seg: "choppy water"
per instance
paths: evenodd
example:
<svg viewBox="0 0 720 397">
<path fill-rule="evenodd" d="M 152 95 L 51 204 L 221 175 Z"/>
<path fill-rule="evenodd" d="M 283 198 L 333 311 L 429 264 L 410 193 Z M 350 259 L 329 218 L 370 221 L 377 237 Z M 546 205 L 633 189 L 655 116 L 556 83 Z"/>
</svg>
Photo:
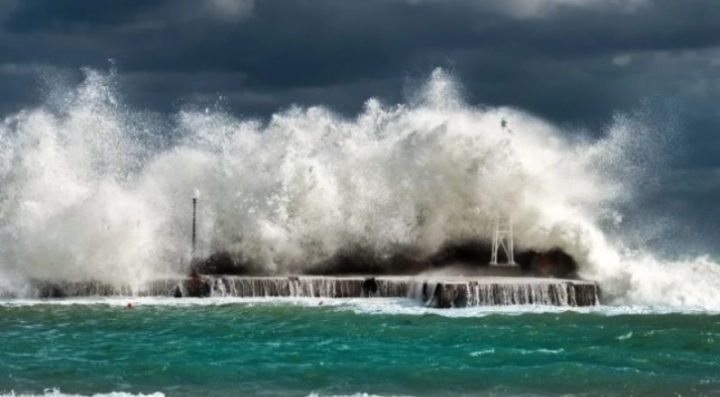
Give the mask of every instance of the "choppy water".
<svg viewBox="0 0 720 397">
<path fill-rule="evenodd" d="M 176 396 L 330 396 L 334 395 L 425 396 L 695 396 L 720 394 L 720 314 L 698 311 L 674 312 L 645 308 L 597 308 L 569 311 L 552 308 L 518 308 L 442 310 L 422 308 L 407 300 L 325 300 L 250 300 L 136 300 L 136 309 L 124 309 L 127 299 L 52 302 L 14 301 L 0 304 L 0 395 L 89 395 L 115 393 Z"/>
</svg>

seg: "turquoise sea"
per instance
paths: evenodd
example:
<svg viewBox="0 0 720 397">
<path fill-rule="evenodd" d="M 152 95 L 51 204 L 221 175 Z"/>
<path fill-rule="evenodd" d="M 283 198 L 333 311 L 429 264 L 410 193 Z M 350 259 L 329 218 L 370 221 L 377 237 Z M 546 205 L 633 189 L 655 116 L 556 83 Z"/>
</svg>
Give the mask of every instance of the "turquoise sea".
<svg viewBox="0 0 720 397">
<path fill-rule="evenodd" d="M 64 301 L 8 301 L 0 303 L 0 395 L 162 396 L 532 396 L 720 396 L 720 314 L 701 312 L 680 313 L 656 309 L 606 307 L 578 310 L 547 308 L 456 309 L 452 310 L 426 309 L 406 300 L 232 300 L 155 299 L 133 300 L 135 309 L 126 309 L 127 299 Z"/>
</svg>

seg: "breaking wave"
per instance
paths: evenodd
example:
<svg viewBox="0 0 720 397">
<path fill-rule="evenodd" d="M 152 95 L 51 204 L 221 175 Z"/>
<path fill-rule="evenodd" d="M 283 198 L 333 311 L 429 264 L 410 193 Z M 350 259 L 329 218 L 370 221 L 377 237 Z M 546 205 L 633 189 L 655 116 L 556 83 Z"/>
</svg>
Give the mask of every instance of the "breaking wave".
<svg viewBox="0 0 720 397">
<path fill-rule="evenodd" d="M 512 213 L 517 248 L 541 251 L 559 247 L 577 260 L 581 277 L 599 282 L 608 303 L 720 308 L 720 267 L 706 257 L 684 262 L 665 262 L 646 252 L 632 252 L 607 230 L 621 230 L 623 216 L 617 209 L 632 201 L 637 189 L 653 179 L 662 163 L 665 138 L 647 113 L 617 114 L 599 139 L 571 133 L 518 109 L 471 107 L 463 102 L 452 77 L 437 69 L 409 103 L 388 106 L 375 99 L 368 100 L 363 111 L 354 118 L 343 117 L 324 107 L 292 108 L 275 114 L 267 121 L 239 119 L 219 109 L 187 110 L 175 114 L 171 122 L 160 122 L 122 104 L 111 74 L 88 70 L 83 84 L 61 93 L 53 92 L 43 106 L 24 110 L 1 121 L 0 132 L 0 289 L 18 288 L 26 278 L 82 280 L 91 278 L 109 282 L 139 284 L 152 278 L 187 272 L 190 255 L 191 197 L 198 197 L 198 254 L 203 257 L 221 251 L 258 266 L 267 274 L 297 273 L 357 246 L 379 257 L 390 257 L 400 252 L 422 259 L 455 242 L 489 240 L 496 213 Z M 510 121 L 508 129 L 499 128 L 502 117 Z"/>
<path fill-rule="evenodd" d="M 5 394 L 0 393 L 0 397 L 165 397 L 165 394 L 157 392 L 150 394 L 135 394 L 123 392 L 115 392 L 95 394 L 88 396 L 77 394 L 68 394 L 60 392 L 58 389 L 47 389 L 41 394 L 27 394 L 23 393 L 19 394 L 12 392 Z"/>
<path fill-rule="evenodd" d="M 65 394 L 55 389 L 45 390 L 44 394 L 16 394 L 11 392 L 10 394 L 0 394 L 0 397 L 165 397 L 165 394 L 161 393 L 155 393 L 146 395 L 144 394 L 134 394 L 123 392 L 113 392 L 105 394 L 93 394 L 92 396 L 88 396 L 76 394 Z M 350 394 L 346 395 L 330 395 L 311 393 L 306 397 L 386 397 L 378 395 L 363 393 Z M 409 396 L 385 396 L 388 397 L 411 397 Z"/>
</svg>

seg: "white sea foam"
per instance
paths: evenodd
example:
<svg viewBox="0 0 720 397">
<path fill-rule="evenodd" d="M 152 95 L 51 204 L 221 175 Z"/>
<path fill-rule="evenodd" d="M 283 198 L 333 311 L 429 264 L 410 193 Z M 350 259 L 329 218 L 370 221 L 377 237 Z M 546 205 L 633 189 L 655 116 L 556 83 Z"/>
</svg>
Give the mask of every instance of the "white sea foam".
<svg viewBox="0 0 720 397">
<path fill-rule="evenodd" d="M 135 394 L 123 392 L 114 392 L 89 395 L 73 394 L 65 394 L 56 389 L 50 389 L 41 394 L 16 394 L 12 392 L 8 394 L 0 394 L 0 397 L 91 397 L 164 397 L 165 394 L 158 392 L 150 394 Z M 312 393 L 307 396 L 310 397 L 411 397 L 409 396 L 398 396 L 384 395 L 382 396 L 373 394 L 361 393 L 342 395 L 331 395 Z"/>
<path fill-rule="evenodd" d="M 57 389 L 47 389 L 41 394 L 18 394 L 11 392 L 8 394 L 0 394 L 0 397 L 164 397 L 164 393 L 157 392 L 149 394 L 135 394 L 123 392 L 113 392 L 88 395 L 63 393 Z"/>
<path fill-rule="evenodd" d="M 199 252 L 202 256 L 224 249 L 271 272 L 300 273 L 305 266 L 326 260 L 344 249 L 360 246 L 383 258 L 401 251 L 424 257 L 448 243 L 490 238 L 494 214 L 512 208 L 516 246 L 523 249 L 561 248 L 578 260 L 581 276 L 599 282 L 606 304 L 720 309 L 720 266 L 705 257 L 678 263 L 663 261 L 648 253 L 630 253 L 598 226 L 621 221 L 616 204 L 633 202 L 634 188 L 659 171 L 665 131 L 656 131 L 647 114 L 617 115 L 600 139 L 567 138 L 573 135 L 532 115 L 510 108 L 475 108 L 463 104 L 454 80 L 438 69 L 408 104 L 386 106 L 371 98 L 362 113 L 350 120 L 321 107 L 295 108 L 276 114 L 267 122 L 237 119 L 221 111 L 181 111 L 170 125 L 158 126 L 142 114 L 126 108 L 116 95 L 113 77 L 90 70 L 81 86 L 52 95 L 45 106 L 24 110 L 1 121 L 0 131 L 0 290 L 17 289 L 27 277 L 78 280 L 91 278 L 109 282 L 138 285 L 151 278 L 185 272 L 189 255 L 190 197 L 199 196 Z M 511 133 L 498 128 L 502 116 L 510 120 Z M 165 137 L 174 144 L 156 144 Z"/>
<path fill-rule="evenodd" d="M 31 299 L 20 299 L 0 300 L 0 308 L 18 308 L 36 306 L 105 306 L 125 309 L 130 302 L 136 310 L 145 307 L 168 307 L 219 306 L 234 305 L 248 307 L 292 306 L 304 310 L 324 310 L 347 311 L 361 315 L 400 315 L 419 316 L 434 315 L 451 318 L 469 318 L 496 315 L 516 316 L 526 314 L 555 313 L 553 314 L 572 313 L 614 316 L 622 315 L 673 314 L 694 314 L 699 315 L 720 314 L 720 311 L 714 311 L 699 307 L 658 306 L 620 306 L 566 307 L 531 305 L 509 306 L 492 306 L 444 309 L 430 308 L 415 300 L 396 298 L 361 298 L 347 299 L 270 297 L 266 298 L 239 298 L 231 297 L 197 298 L 133 297 L 98 297 L 43 300 Z"/>
<path fill-rule="evenodd" d="M 491 349 L 487 349 L 471 352 L 470 355 L 471 356 L 475 357 L 480 356 L 491 354 L 495 354 L 495 349 L 493 348 L 489 348 Z"/>
<path fill-rule="evenodd" d="M 307 397 L 411 397 L 409 396 L 402 396 L 384 395 L 380 395 L 363 393 L 359 393 L 344 395 L 330 395 L 314 393 L 310 393 Z"/>
<path fill-rule="evenodd" d="M 720 314 L 720 310 L 709 310 L 703 307 L 653 306 L 610 306 L 606 305 L 587 307 L 568 307 L 529 305 L 507 306 L 486 306 L 446 309 L 428 308 L 415 301 L 399 299 L 380 299 L 364 300 L 360 299 L 346 302 L 334 302 L 329 304 L 337 306 L 337 310 L 350 310 L 359 314 L 382 315 L 388 314 L 397 315 L 433 315 L 456 318 L 482 317 L 492 315 L 508 315 L 512 316 L 536 313 L 569 313 L 592 314 L 612 316 L 621 315 L 670 314 Z"/>
</svg>

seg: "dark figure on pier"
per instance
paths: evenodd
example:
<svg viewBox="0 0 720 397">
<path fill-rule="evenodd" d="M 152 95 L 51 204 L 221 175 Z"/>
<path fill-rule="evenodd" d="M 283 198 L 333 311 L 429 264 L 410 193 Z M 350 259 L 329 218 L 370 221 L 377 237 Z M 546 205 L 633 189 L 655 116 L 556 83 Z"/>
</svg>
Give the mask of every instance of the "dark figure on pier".
<svg viewBox="0 0 720 397">
<path fill-rule="evenodd" d="M 376 280 L 374 276 L 365 280 L 362 285 L 362 289 L 364 294 L 368 297 L 377 293 L 378 289 L 378 285 Z"/>
</svg>

